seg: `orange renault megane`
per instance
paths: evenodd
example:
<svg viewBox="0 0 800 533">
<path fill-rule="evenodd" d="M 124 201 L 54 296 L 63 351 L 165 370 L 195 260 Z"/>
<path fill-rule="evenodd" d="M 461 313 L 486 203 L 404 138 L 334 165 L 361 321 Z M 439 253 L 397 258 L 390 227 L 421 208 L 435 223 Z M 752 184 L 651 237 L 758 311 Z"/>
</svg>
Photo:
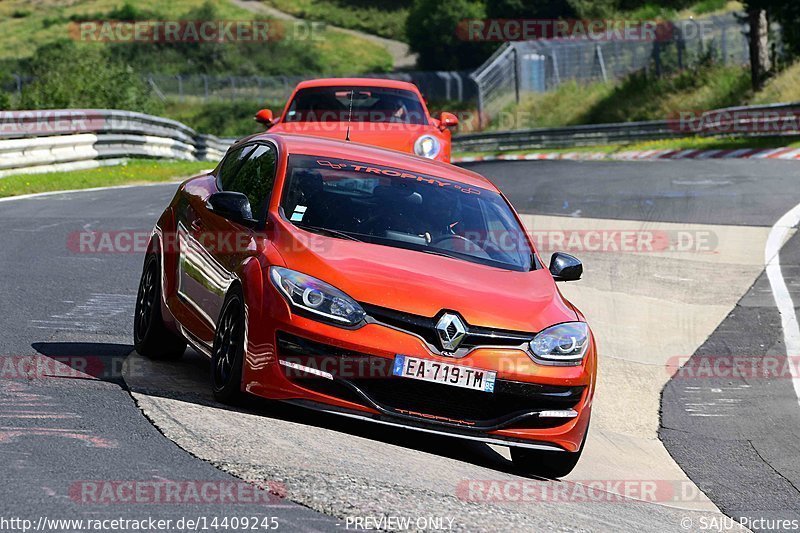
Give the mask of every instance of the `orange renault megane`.
<svg viewBox="0 0 800 533">
<path fill-rule="evenodd" d="M 211 386 L 218 400 L 231 403 L 244 393 L 383 424 L 510 446 L 513 460 L 523 470 L 554 477 L 566 475 L 578 461 L 588 429 L 596 374 L 596 347 L 584 316 L 561 295 L 554 282 L 580 279 L 583 267 L 576 258 L 557 252 L 546 269 L 511 206 L 490 181 L 470 171 L 418 157 L 369 146 L 314 137 L 265 133 L 247 138 L 232 146 L 215 171 L 185 181 L 155 226 L 145 259 L 135 314 L 135 347 L 145 357 L 180 357 L 187 343 L 211 359 Z"/>
</svg>

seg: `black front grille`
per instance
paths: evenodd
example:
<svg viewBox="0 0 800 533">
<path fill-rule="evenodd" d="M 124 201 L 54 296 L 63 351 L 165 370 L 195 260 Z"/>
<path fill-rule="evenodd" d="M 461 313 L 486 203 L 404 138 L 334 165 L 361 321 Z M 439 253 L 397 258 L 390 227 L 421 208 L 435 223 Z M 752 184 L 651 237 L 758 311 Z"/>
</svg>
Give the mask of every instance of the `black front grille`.
<svg viewBox="0 0 800 533">
<path fill-rule="evenodd" d="M 392 360 L 346 350 L 279 332 L 277 340 L 279 358 L 283 361 L 291 361 L 316 369 L 324 368 L 335 377 L 330 379 L 291 368 L 285 368 L 287 378 L 307 389 L 355 403 L 372 407 L 377 406 L 385 412 L 420 418 L 430 421 L 476 427 L 496 426 L 528 412 L 540 410 L 561 410 L 573 408 L 579 403 L 585 387 L 553 386 L 498 379 L 493 393 L 489 393 L 391 375 Z M 563 418 L 544 422 L 528 417 L 513 427 L 537 427 L 543 424 L 562 424 Z M 363 361 L 363 365 L 350 364 Z"/>
<path fill-rule="evenodd" d="M 378 404 L 402 414 L 427 415 L 440 418 L 444 421 L 481 425 L 494 424 L 532 410 L 551 409 L 569 409 L 578 404 L 584 387 L 556 387 L 501 380 L 496 381 L 494 394 L 423 381 L 397 377 L 390 378 L 350 380 L 352 383 Z"/>
<path fill-rule="evenodd" d="M 434 317 L 426 317 L 398 311 L 382 307 L 361 303 L 364 309 L 371 318 L 381 323 L 418 335 L 431 345 L 441 349 L 441 345 L 435 327 L 440 317 L 443 312 Z M 467 332 L 459 347 L 461 349 L 468 349 L 480 346 L 500 346 L 517 347 L 532 340 L 535 334 L 469 325 L 465 321 Z M 448 328 L 448 333 L 452 336 L 458 332 L 452 323 Z"/>
</svg>

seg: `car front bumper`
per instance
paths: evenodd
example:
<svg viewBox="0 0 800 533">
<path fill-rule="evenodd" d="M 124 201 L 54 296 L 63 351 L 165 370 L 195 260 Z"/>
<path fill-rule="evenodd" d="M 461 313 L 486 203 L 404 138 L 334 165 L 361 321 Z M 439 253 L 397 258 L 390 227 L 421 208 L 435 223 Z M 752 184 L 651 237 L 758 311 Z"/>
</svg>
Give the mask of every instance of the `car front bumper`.
<svg viewBox="0 0 800 533">
<path fill-rule="evenodd" d="M 388 425 L 503 445 L 575 452 L 580 448 L 589 422 L 594 386 L 596 355 L 593 342 L 581 366 L 554 366 L 535 363 L 523 350 L 516 348 L 476 348 L 463 358 L 457 359 L 435 354 L 419 337 L 379 324 L 367 324 L 354 330 L 332 326 L 292 313 L 287 306 L 273 303 L 272 313 L 249 326 L 248 350 L 244 372 L 243 389 L 254 395 L 331 413 Z M 412 379 L 392 376 L 393 361 L 397 354 L 498 372 L 494 392 L 490 393 Z"/>
</svg>

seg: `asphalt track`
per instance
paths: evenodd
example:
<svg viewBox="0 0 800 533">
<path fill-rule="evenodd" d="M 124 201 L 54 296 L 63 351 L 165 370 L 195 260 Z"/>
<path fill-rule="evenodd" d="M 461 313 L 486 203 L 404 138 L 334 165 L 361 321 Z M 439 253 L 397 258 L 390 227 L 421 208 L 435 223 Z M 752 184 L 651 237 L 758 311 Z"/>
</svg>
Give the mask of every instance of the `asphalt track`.
<svg viewBox="0 0 800 533">
<path fill-rule="evenodd" d="M 230 411 L 214 403 L 207 394 L 205 361 L 190 352 L 183 362 L 153 364 L 129 353 L 133 305 L 142 259 L 135 253 L 78 254 L 66 244 L 79 231 L 147 230 L 174 193 L 175 184 L 47 196 L 0 203 L 0 271 L 4 288 L 0 306 L 0 353 L 5 366 L 21 356 L 91 356 L 104 363 L 86 376 L 15 378 L 5 370 L 0 385 L 0 454 L 6 463 L 0 517 L 50 518 L 231 516 L 240 515 L 277 516 L 283 529 L 328 530 L 343 526 L 347 517 L 385 514 L 452 519 L 457 530 L 487 530 L 517 527 L 564 530 L 698 530 L 702 520 L 721 519 L 714 504 L 731 517 L 796 517 L 800 508 L 797 444 L 800 410 L 790 379 L 751 380 L 724 399 L 734 406 L 726 416 L 698 417 L 687 411 L 687 393 L 703 409 L 719 408 L 719 382 L 671 378 L 673 356 L 732 353 L 754 357 L 782 352 L 780 321 L 763 274 L 763 248 L 770 225 L 800 201 L 795 164 L 779 161 L 559 162 L 476 163 L 468 166 L 493 178 L 534 229 L 631 228 L 712 233 L 712 250 L 668 250 L 647 254 L 611 250 L 574 252 L 586 261 L 586 280 L 563 289 L 586 313 L 602 341 L 597 412 L 586 456 L 571 479 L 576 486 L 594 480 L 649 480 L 681 487 L 684 494 L 646 501 L 626 497 L 624 506 L 610 497 L 590 502 L 473 502 L 457 490 L 468 480 L 518 481 L 503 450 L 254 403 L 245 411 Z M 231 480 L 239 478 L 284 486 L 288 497 L 268 505 L 130 504 L 101 505 L 82 502 L 73 489 L 86 480 Z M 800 301 L 797 265 L 799 241 L 794 237 L 781 251 L 784 278 L 795 302 Z M 712 500 L 691 491 L 696 483 Z M 126 381 L 119 375 L 124 360 Z"/>
</svg>

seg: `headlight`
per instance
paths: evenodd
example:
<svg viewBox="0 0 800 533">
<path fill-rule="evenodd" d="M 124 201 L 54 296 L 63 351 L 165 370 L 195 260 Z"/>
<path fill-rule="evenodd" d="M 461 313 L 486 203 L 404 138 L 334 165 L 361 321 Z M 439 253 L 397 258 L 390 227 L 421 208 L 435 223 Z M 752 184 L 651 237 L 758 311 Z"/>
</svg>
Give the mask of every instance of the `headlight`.
<svg viewBox="0 0 800 533">
<path fill-rule="evenodd" d="M 270 270 L 270 276 L 274 284 L 294 308 L 314 314 L 322 320 L 339 324 L 353 326 L 359 324 L 364 318 L 366 313 L 358 303 L 346 294 L 327 283 L 315 278 L 289 269 L 272 266 Z"/>
<path fill-rule="evenodd" d="M 531 352 L 539 359 L 555 362 L 575 363 L 583 359 L 589 344 L 589 329 L 586 323 L 580 322 L 569 322 L 550 327 L 537 334 L 530 343 Z"/>
<path fill-rule="evenodd" d="M 433 159 L 439 154 L 441 147 L 439 140 L 437 138 L 430 135 L 422 135 L 414 142 L 414 151 L 417 155 Z"/>
</svg>

